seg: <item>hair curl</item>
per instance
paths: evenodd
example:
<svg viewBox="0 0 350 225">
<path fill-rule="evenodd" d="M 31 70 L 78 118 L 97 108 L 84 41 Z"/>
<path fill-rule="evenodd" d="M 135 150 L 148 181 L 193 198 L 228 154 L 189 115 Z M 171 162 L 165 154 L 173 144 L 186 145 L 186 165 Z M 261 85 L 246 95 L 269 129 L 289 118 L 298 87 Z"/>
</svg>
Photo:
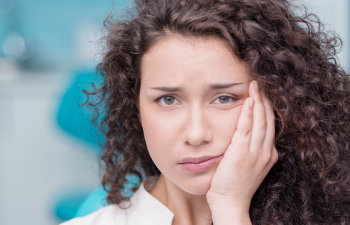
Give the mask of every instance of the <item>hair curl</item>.
<svg viewBox="0 0 350 225">
<path fill-rule="evenodd" d="M 236 55 L 250 66 L 251 73 L 271 101 L 276 114 L 276 146 L 279 153 L 279 160 L 271 170 L 254 196 L 251 203 L 250 214 L 253 224 L 350 224 L 350 100 L 349 77 L 338 65 L 335 58 L 337 48 L 341 45 L 340 39 L 322 31 L 322 25 L 315 15 L 306 13 L 300 17 L 287 0 L 196 0 L 192 1 L 178 0 L 136 0 L 137 15 L 129 20 L 105 23 L 109 32 L 107 38 L 107 52 L 98 68 L 104 78 L 103 86 L 93 94 L 101 94 L 107 112 L 104 122 L 107 128 L 105 145 L 102 158 L 105 164 L 105 172 L 102 183 L 108 193 L 108 203 L 118 203 L 129 199 L 121 194 L 129 175 L 136 175 L 142 181 L 144 177 L 161 174 L 150 158 L 147 150 L 141 125 L 138 118 L 138 99 L 140 84 L 140 62 L 143 55 L 156 41 L 170 34 L 176 34 L 192 36 L 214 36 L 223 39 Z"/>
</svg>

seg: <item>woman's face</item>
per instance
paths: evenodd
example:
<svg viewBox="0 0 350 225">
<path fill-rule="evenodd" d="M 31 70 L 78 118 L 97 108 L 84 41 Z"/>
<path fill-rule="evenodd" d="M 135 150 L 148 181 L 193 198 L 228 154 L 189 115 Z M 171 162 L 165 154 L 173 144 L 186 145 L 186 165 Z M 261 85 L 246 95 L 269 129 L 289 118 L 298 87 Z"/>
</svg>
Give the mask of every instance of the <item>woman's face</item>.
<svg viewBox="0 0 350 225">
<path fill-rule="evenodd" d="M 248 95 L 248 85 L 251 79 L 246 65 L 235 56 L 222 40 L 215 38 L 186 37 L 176 35 L 165 38 L 154 44 L 142 58 L 141 73 L 141 83 L 139 100 L 140 118 L 148 151 L 152 159 L 165 178 L 175 184 L 183 190 L 191 194 L 202 195 L 208 191 L 212 177 L 221 158 L 229 145 L 235 130 L 242 104 Z"/>
</svg>

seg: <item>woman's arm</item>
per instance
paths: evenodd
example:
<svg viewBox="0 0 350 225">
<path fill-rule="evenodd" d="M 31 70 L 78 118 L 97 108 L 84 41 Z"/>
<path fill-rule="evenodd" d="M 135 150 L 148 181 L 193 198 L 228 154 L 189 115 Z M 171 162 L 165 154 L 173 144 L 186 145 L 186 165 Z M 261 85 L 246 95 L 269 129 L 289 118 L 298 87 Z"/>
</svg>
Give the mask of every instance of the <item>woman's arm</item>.
<svg viewBox="0 0 350 225">
<path fill-rule="evenodd" d="M 206 196 L 212 212 L 213 221 L 215 225 L 227 224 L 251 224 L 249 213 L 250 202 L 254 194 L 272 167 L 278 161 L 278 154 L 274 144 L 275 130 L 275 118 L 272 106 L 269 100 L 264 95 L 259 92 L 256 81 L 252 81 L 249 86 L 249 97 L 245 101 L 242 107 L 239 118 L 236 131 L 233 136 L 232 140 L 212 179 L 211 186 Z"/>
</svg>

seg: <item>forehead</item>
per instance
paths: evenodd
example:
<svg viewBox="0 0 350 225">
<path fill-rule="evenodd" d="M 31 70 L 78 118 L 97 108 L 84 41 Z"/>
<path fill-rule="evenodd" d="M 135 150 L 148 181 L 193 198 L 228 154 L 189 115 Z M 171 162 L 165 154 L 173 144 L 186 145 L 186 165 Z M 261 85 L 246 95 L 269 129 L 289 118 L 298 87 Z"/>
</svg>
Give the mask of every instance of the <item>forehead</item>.
<svg viewBox="0 0 350 225">
<path fill-rule="evenodd" d="M 186 37 L 178 35 L 173 35 L 164 38 L 155 43 L 144 55 L 141 62 L 141 77 L 142 83 L 151 84 L 162 83 L 160 84 L 187 83 L 192 81 L 201 82 L 209 82 L 213 80 L 246 82 L 250 80 L 249 70 L 246 64 L 235 56 L 224 40 L 218 38 L 210 37 Z"/>
</svg>

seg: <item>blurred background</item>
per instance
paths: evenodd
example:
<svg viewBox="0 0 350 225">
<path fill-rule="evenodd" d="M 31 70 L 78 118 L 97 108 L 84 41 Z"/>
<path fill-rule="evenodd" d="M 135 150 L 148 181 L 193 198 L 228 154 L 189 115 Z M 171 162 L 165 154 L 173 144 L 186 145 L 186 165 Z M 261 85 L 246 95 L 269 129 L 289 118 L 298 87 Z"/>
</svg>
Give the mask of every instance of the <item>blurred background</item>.
<svg viewBox="0 0 350 225">
<path fill-rule="evenodd" d="M 128 0 L 65 0 L 55 1 L 33 0 L 0 0 L 0 225 L 50 225 L 57 224 L 76 215 L 78 207 L 91 192 L 100 186 L 101 171 L 98 164 L 99 141 L 104 140 L 89 121 L 91 114 L 90 109 L 78 105 L 86 100 L 82 90 L 92 82 L 98 80 L 95 76 L 94 68 L 100 59 L 103 48 L 101 40 L 103 33 L 103 21 L 108 13 L 122 11 L 133 6 Z M 326 29 L 335 31 L 340 35 L 344 43 L 342 52 L 338 56 L 341 65 L 350 73 L 350 4 L 348 0 L 297 0 L 296 2 L 305 3 L 311 11 L 318 15 L 326 25 Z"/>
</svg>

